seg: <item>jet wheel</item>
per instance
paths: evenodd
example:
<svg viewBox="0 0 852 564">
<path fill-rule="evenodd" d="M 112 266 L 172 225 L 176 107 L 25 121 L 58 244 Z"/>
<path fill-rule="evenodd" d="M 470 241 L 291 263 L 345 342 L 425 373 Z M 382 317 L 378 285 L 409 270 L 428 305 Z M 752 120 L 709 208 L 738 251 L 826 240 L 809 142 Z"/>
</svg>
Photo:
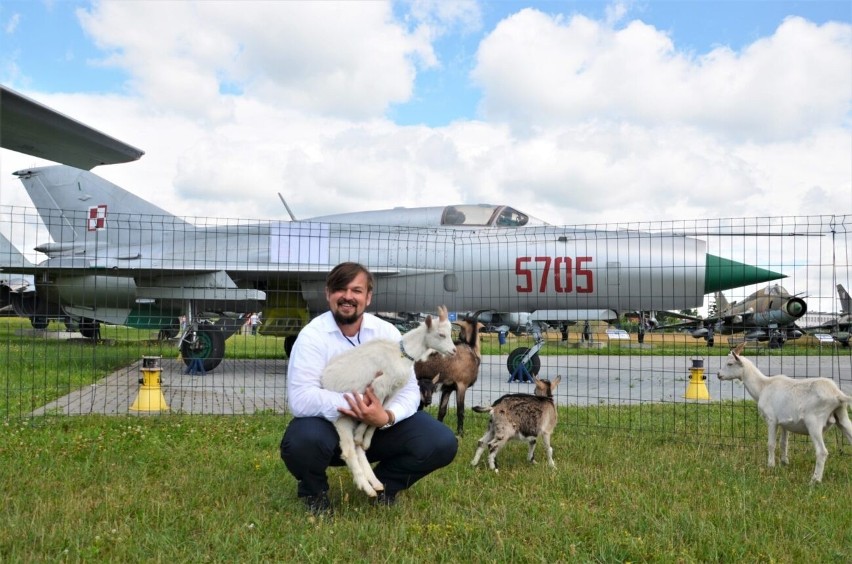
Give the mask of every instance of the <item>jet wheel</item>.
<svg viewBox="0 0 852 564">
<path fill-rule="evenodd" d="M 526 347 L 519 347 L 511 352 L 507 360 L 507 368 L 511 376 L 516 370 L 519 366 L 523 358 L 530 349 Z M 527 371 L 533 376 L 537 376 L 541 367 L 541 361 L 539 356 L 536 352 L 525 365 Z"/>
<path fill-rule="evenodd" d="M 184 362 L 189 368 L 194 359 L 202 359 L 204 369 L 205 373 L 214 370 L 222 361 L 225 349 L 225 338 L 221 330 L 212 326 L 200 326 L 196 332 L 194 342 L 189 339 L 183 341 L 181 345 L 181 354 Z"/>
<path fill-rule="evenodd" d="M 98 321 L 84 318 L 79 321 L 78 326 L 79 331 L 84 338 L 95 341 L 100 340 L 100 324 Z"/>
<path fill-rule="evenodd" d="M 33 328 L 39 330 L 43 330 L 47 328 L 49 323 L 49 319 L 47 316 L 39 315 L 33 315 L 30 319 Z"/>
</svg>

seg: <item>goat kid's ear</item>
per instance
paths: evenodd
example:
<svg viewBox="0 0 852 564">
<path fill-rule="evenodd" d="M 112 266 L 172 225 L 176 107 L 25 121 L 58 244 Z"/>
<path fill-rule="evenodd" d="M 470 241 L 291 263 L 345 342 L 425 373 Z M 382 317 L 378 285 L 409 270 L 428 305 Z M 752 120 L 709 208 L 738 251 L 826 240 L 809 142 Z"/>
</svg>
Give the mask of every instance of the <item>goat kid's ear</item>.
<svg viewBox="0 0 852 564">
<path fill-rule="evenodd" d="M 431 315 L 427 315 L 426 320 L 425 318 L 425 323 L 428 329 L 431 329 L 432 327 L 432 319 Z"/>
<path fill-rule="evenodd" d="M 438 310 L 439 318 L 440 321 L 444 321 L 448 319 L 448 311 L 446 307 L 447 306 L 438 306 Z"/>
</svg>

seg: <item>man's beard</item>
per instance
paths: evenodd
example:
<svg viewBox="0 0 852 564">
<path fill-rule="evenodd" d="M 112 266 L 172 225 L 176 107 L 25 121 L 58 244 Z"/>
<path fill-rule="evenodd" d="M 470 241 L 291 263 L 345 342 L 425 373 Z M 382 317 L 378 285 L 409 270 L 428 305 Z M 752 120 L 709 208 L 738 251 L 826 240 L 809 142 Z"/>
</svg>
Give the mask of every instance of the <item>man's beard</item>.
<svg viewBox="0 0 852 564">
<path fill-rule="evenodd" d="M 355 324 L 359 319 L 361 315 L 357 312 L 349 316 L 345 316 L 338 311 L 333 312 L 333 316 L 337 324 L 345 326 Z"/>
<path fill-rule="evenodd" d="M 349 305 L 356 311 L 351 315 L 347 316 L 343 314 L 338 310 L 333 312 L 333 317 L 338 325 L 351 325 L 357 322 L 360 318 L 361 314 L 358 310 L 358 304 L 356 303 L 345 301 L 338 302 L 338 308 L 342 305 Z"/>
</svg>

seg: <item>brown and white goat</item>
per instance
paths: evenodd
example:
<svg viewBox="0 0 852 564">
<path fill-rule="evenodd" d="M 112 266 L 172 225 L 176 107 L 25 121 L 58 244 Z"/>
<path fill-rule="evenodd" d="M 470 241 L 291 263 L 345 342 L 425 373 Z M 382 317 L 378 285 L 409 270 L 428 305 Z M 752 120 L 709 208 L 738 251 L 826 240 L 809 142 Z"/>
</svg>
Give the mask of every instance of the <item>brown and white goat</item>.
<svg viewBox="0 0 852 564">
<path fill-rule="evenodd" d="M 478 442 L 478 446 L 471 464 L 476 467 L 485 449 L 489 449 L 488 460 L 489 468 L 497 472 L 496 456 L 512 438 L 529 442 L 528 459 L 531 463 L 535 463 L 534 455 L 537 439 L 540 437 L 544 445 L 549 467 L 555 468 L 550 441 L 551 436 L 556 426 L 558 418 L 553 392 L 561 380 L 561 376 L 557 376 L 552 382 L 548 380 L 535 377 L 535 394 L 507 394 L 496 400 L 490 408 L 476 406 L 472 409 L 477 412 L 491 414 L 488 430 Z"/>
<path fill-rule="evenodd" d="M 437 419 L 442 422 L 447 412 L 450 395 L 455 391 L 457 406 L 457 434 L 463 437 L 465 392 L 476 383 L 478 377 L 481 360 L 479 332 L 480 325 L 475 316 L 471 319 L 461 319 L 456 322 L 460 329 L 459 338 L 455 343 L 457 352 L 448 356 L 443 356 L 433 353 L 427 359 L 416 362 L 414 366 L 421 394 L 421 407 L 429 406 L 438 384 L 441 384 L 441 395 Z"/>
<path fill-rule="evenodd" d="M 811 482 L 816 483 L 821 481 L 828 453 L 822 433 L 836 423 L 848 441 L 852 444 L 852 425 L 847 410 L 852 402 L 852 397 L 843 393 L 831 379 L 822 378 L 793 379 L 784 375 L 766 376 L 749 360 L 741 356 L 744 342 L 730 352 L 726 363 L 718 373 L 719 380 L 741 380 L 749 393 L 757 402 L 759 412 L 768 425 L 768 467 L 775 467 L 775 451 L 777 427 L 781 427 L 781 461 L 785 466 L 788 462 L 788 432 L 809 435 L 815 449 L 816 463 Z"/>
</svg>

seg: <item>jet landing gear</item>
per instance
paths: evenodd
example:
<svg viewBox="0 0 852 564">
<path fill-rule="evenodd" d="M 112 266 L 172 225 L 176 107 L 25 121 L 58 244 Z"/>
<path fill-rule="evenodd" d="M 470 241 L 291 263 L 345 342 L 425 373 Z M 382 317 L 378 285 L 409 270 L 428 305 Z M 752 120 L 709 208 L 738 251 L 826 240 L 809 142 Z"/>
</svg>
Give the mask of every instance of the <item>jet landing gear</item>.
<svg viewBox="0 0 852 564">
<path fill-rule="evenodd" d="M 543 347 L 545 342 L 542 336 L 540 327 L 536 324 L 532 324 L 530 331 L 535 338 L 535 342 L 532 348 L 522 347 L 513 350 L 509 355 L 507 362 L 507 367 L 510 374 L 508 382 L 533 382 L 539 372 L 541 367 L 541 363 L 538 351 Z"/>
<path fill-rule="evenodd" d="M 203 368 L 203 372 L 213 371 L 222 361 L 225 349 L 225 337 L 220 328 L 212 325 L 199 325 L 196 331 L 190 330 L 182 341 L 180 348 L 182 358 L 188 369 L 194 373 L 201 372 L 198 368 Z"/>
</svg>

